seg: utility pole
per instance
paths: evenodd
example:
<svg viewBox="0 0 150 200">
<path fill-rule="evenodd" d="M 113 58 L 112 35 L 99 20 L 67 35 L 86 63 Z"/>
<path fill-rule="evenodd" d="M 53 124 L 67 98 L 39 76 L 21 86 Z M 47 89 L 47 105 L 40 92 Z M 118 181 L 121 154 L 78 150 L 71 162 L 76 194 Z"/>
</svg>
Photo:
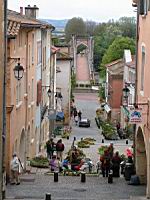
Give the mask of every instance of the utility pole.
<svg viewBox="0 0 150 200">
<path fill-rule="evenodd" d="M 3 198 L 2 192 L 3 190 L 3 127 L 4 121 L 3 123 L 4 115 L 3 109 L 4 101 L 3 103 L 4 86 L 4 54 L 5 48 L 4 43 L 5 45 L 4 38 L 4 0 L 0 0 L 0 32 L 0 200 L 4 199 Z"/>
</svg>

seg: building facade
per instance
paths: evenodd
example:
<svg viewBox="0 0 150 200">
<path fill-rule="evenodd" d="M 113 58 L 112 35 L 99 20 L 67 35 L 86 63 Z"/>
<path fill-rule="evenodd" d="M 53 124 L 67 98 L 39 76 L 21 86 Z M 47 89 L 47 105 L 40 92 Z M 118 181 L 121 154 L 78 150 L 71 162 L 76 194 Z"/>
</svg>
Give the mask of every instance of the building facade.
<svg viewBox="0 0 150 200">
<path fill-rule="evenodd" d="M 13 152 L 16 152 L 20 159 L 25 169 L 26 166 L 26 160 L 33 157 L 38 154 L 40 150 L 41 134 L 41 123 L 42 81 L 42 61 L 43 55 L 42 42 L 42 36 L 47 42 L 48 38 L 50 42 L 50 38 L 50 35 L 53 28 L 51 25 L 48 25 L 36 19 L 36 14 L 38 10 L 37 6 L 31 7 L 29 6 L 25 8 L 25 14 L 23 14 L 23 8 L 20 8 L 20 13 L 8 10 L 8 46 L 7 50 L 8 54 L 7 75 L 7 92 L 6 96 L 7 104 L 7 121 L 6 156 L 6 160 L 7 172 L 9 175 L 10 163 L 11 157 Z M 15 79 L 13 69 L 16 64 L 19 63 L 23 66 L 24 70 L 24 74 L 22 79 L 20 80 Z M 44 30 L 50 34 L 44 36 L 43 31 Z M 51 64 L 47 63 L 48 67 Z M 48 45 L 51 45 L 49 41 Z"/>
<path fill-rule="evenodd" d="M 69 48 L 66 49 L 66 47 L 60 47 L 59 45 L 59 51 L 57 54 L 57 66 L 60 70 L 60 73 L 57 73 L 56 78 L 56 90 L 59 92 L 61 92 L 63 99 L 62 97 L 62 101 L 56 103 L 61 104 L 62 110 L 60 110 L 64 112 L 64 123 L 67 125 L 71 124 L 70 123 L 70 104 L 71 86 L 71 73 L 72 59 L 69 54 Z M 59 109 L 59 105 L 57 105 L 57 109 Z"/>
<path fill-rule="evenodd" d="M 104 107 L 107 114 L 107 119 L 114 123 L 115 124 L 116 122 L 120 122 L 120 115 L 122 99 L 123 78 L 123 63 L 122 59 L 120 59 L 106 65 L 106 83 L 105 87 L 106 99 L 106 104 Z"/>
<path fill-rule="evenodd" d="M 142 114 L 143 118 L 142 123 L 137 125 L 136 128 L 135 141 L 136 141 L 135 145 L 135 149 L 136 171 L 137 174 L 140 178 L 141 182 L 147 184 L 147 189 L 146 194 L 149 199 L 150 197 L 150 119 L 149 115 L 150 109 L 149 105 L 150 93 L 149 87 L 150 83 L 150 77 L 149 79 L 150 73 L 149 67 L 150 65 L 150 41 L 149 37 L 150 33 L 150 1 L 148 0 L 138 0 L 140 1 L 134 0 L 133 3 L 134 6 L 137 6 L 137 66 L 136 71 L 137 75 L 136 80 L 137 78 L 136 87 L 136 105 L 142 109 Z"/>
</svg>

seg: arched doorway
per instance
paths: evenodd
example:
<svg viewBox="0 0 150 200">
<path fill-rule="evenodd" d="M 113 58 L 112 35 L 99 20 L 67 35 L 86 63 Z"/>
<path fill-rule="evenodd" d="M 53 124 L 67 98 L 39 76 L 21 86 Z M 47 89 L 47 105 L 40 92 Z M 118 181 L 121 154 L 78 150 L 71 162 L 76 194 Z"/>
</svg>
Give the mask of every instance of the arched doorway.
<svg viewBox="0 0 150 200">
<path fill-rule="evenodd" d="M 137 132 L 136 141 L 136 172 L 137 174 L 140 178 L 141 183 L 143 184 L 147 184 L 147 160 L 146 151 L 144 137 L 143 132 L 141 128 L 142 127 L 139 127 Z"/>
<path fill-rule="evenodd" d="M 21 161 L 22 164 L 24 164 L 26 155 L 25 141 L 25 131 L 23 128 L 20 139 L 19 152 L 19 157 Z"/>
</svg>

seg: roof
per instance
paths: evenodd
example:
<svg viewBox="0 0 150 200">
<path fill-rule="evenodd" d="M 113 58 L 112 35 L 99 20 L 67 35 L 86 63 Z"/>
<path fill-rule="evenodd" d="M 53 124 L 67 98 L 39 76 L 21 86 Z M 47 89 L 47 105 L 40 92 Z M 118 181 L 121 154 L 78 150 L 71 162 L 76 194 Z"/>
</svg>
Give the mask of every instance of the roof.
<svg viewBox="0 0 150 200">
<path fill-rule="evenodd" d="M 51 49 L 52 53 L 55 53 L 61 49 L 54 46 L 51 46 Z"/>
<path fill-rule="evenodd" d="M 124 68 L 124 64 L 123 59 L 119 59 L 117 60 L 112 62 L 106 65 L 107 69 L 108 69 L 110 74 L 113 75 L 123 75 Z"/>
<path fill-rule="evenodd" d="M 57 52 L 57 60 L 72 60 L 74 58 L 70 57 L 70 55 L 68 53 Z"/>
<path fill-rule="evenodd" d="M 7 10 L 8 22 L 8 29 L 7 34 L 10 36 L 15 36 L 17 35 L 20 28 L 21 27 L 32 28 L 30 27 L 35 28 L 48 28 L 53 29 L 55 28 L 51 25 L 45 22 L 41 21 L 37 19 L 30 18 L 25 15 L 23 15 L 15 11 L 9 10 Z"/>
<path fill-rule="evenodd" d="M 115 65 L 121 62 L 123 62 L 123 60 L 122 59 L 118 59 L 118 60 L 113 61 L 105 65 L 105 67 L 109 68 L 110 67 L 113 65 Z"/>
<path fill-rule="evenodd" d="M 131 68 L 135 69 L 135 60 L 132 61 L 127 63 L 126 62 L 126 66 L 127 66 Z"/>
</svg>

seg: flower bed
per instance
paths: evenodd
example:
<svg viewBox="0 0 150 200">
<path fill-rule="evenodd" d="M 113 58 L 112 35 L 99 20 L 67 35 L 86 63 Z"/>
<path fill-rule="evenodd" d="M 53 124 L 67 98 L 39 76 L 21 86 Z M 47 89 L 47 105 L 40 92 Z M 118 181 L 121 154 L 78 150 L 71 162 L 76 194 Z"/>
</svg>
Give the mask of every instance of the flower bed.
<svg viewBox="0 0 150 200">
<path fill-rule="evenodd" d="M 47 158 L 40 156 L 42 157 L 36 157 L 30 160 L 30 166 L 40 168 L 48 168 L 49 166 L 49 160 Z"/>
<path fill-rule="evenodd" d="M 89 145 L 94 145 L 96 140 L 93 138 L 86 138 L 82 139 L 82 140 L 77 142 L 78 147 L 81 148 L 88 148 L 91 146 Z"/>
<path fill-rule="evenodd" d="M 102 122 L 101 126 L 102 128 L 102 133 L 105 138 L 105 139 L 110 140 L 117 140 L 118 138 L 118 136 L 116 128 L 111 124 L 107 122 Z"/>
</svg>

